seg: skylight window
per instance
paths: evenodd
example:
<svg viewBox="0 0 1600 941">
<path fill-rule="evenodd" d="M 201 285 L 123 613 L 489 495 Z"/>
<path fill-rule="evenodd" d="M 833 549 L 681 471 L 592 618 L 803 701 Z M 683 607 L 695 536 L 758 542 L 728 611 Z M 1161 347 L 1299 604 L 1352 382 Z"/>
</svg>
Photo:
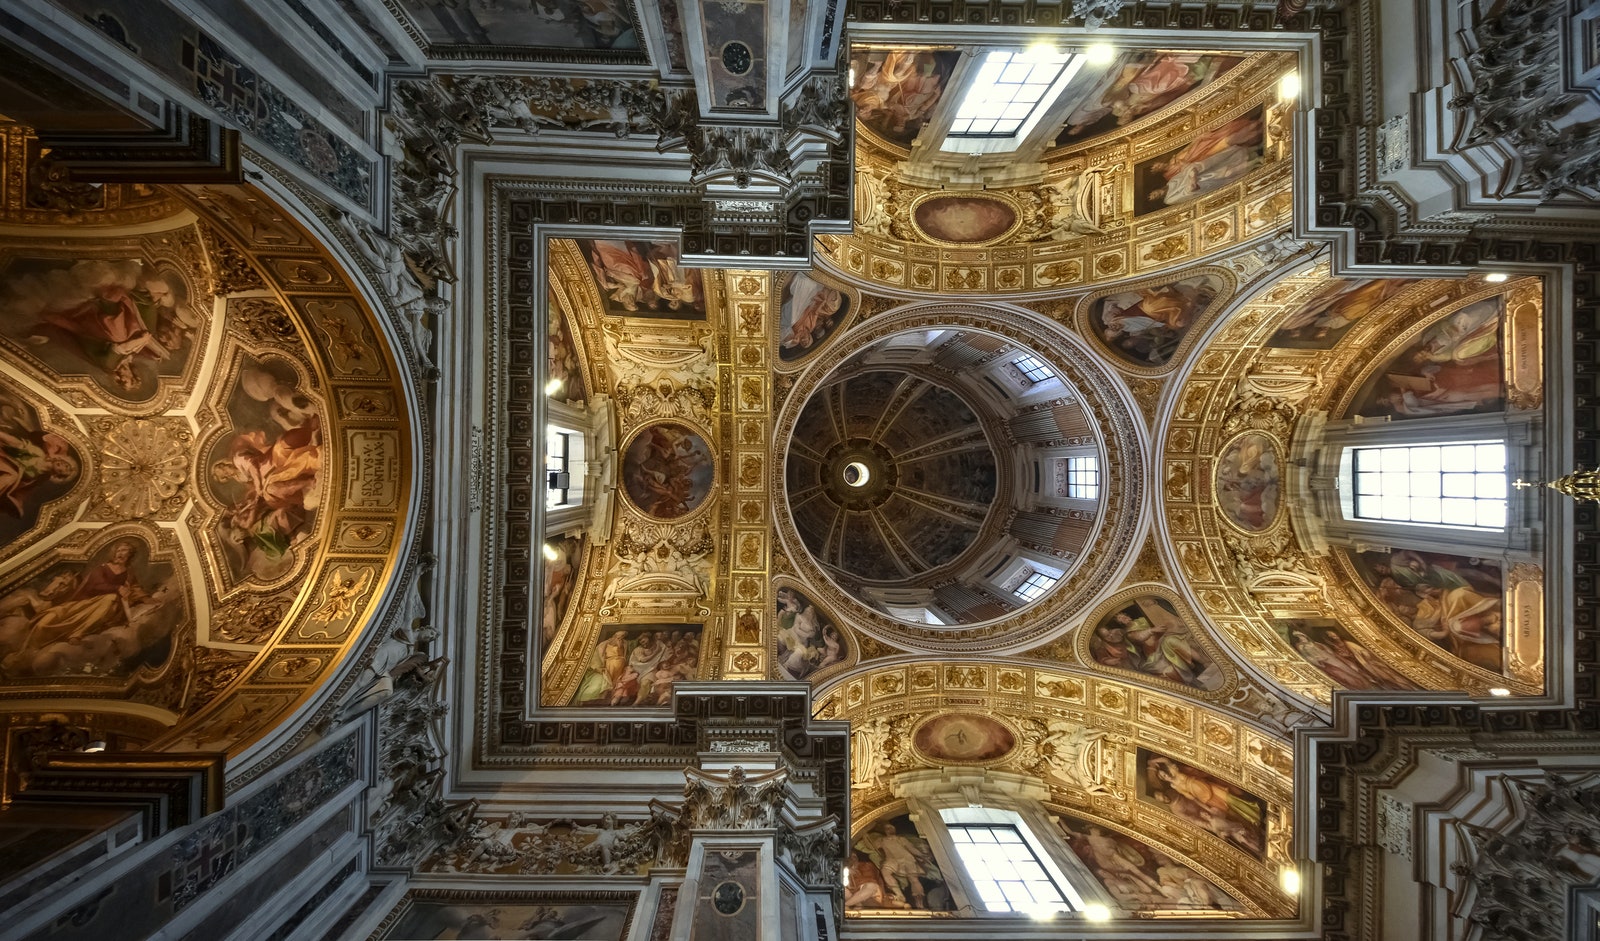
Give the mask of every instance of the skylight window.
<svg viewBox="0 0 1600 941">
<path fill-rule="evenodd" d="M 1506 448 L 1503 442 L 1364 448 L 1354 450 L 1355 513 L 1358 518 L 1503 530 L 1507 514 Z"/>
<path fill-rule="evenodd" d="M 969 84 L 948 135 L 945 149 L 962 149 L 949 146 L 949 139 L 998 138 L 1018 136 L 1047 99 L 1053 100 L 1054 95 L 1049 93 L 1070 78 L 1069 68 L 1079 57 L 1072 54 L 1045 50 L 1003 50 L 990 52 Z"/>
<path fill-rule="evenodd" d="M 984 904 L 985 909 L 991 912 L 1019 912 L 1033 915 L 1071 910 L 1071 906 L 1017 826 L 1012 824 L 976 824 L 950 823 L 947 828 L 956 853 Z"/>
<path fill-rule="evenodd" d="M 1098 458 L 1091 456 L 1084 457 L 1071 457 L 1067 459 L 1067 496 L 1071 498 L 1084 499 L 1099 499 L 1099 477 Z"/>
</svg>

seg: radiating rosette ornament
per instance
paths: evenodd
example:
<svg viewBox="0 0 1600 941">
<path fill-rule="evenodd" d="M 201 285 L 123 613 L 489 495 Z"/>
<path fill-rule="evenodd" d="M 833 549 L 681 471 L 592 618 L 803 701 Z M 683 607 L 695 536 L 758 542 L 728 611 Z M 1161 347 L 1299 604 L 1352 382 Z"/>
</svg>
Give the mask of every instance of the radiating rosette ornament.
<svg viewBox="0 0 1600 941">
<path fill-rule="evenodd" d="M 153 422 L 129 419 L 107 433 L 101 457 L 101 476 L 104 499 L 109 508 L 126 517 L 139 518 L 155 514 L 182 491 L 188 472 L 188 436 Z"/>
</svg>

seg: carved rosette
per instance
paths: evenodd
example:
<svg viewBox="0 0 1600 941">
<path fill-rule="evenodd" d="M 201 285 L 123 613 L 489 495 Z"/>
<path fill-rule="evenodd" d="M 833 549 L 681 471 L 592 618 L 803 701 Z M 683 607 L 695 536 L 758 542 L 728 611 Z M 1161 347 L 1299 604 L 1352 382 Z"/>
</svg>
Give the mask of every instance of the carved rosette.
<svg viewBox="0 0 1600 941">
<path fill-rule="evenodd" d="M 189 433 L 153 421 L 127 420 L 109 430 L 100 456 L 102 496 L 108 508 L 122 518 L 138 518 L 175 513 L 185 502 L 183 491 L 188 475 L 192 437 Z"/>
</svg>

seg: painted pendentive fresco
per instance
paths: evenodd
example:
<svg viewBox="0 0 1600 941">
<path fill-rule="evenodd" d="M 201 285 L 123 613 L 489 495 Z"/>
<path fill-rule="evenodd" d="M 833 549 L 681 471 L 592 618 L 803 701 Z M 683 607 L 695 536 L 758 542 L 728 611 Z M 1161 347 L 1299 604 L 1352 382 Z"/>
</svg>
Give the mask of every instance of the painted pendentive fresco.
<svg viewBox="0 0 1600 941">
<path fill-rule="evenodd" d="M 321 502 L 320 474 L 322 465 L 322 407 L 306 394 L 300 373 L 286 358 L 240 354 L 237 382 L 225 406 L 229 427 L 211 446 L 207 460 L 209 493 L 224 510 L 214 536 L 226 559 L 232 582 L 254 578 L 267 583 L 287 573 L 297 563 L 297 549 L 314 531 Z"/>
<path fill-rule="evenodd" d="M 961 54 L 955 51 L 889 50 L 861 52 L 852 56 L 851 63 L 856 79 L 850 94 L 855 106 L 856 119 L 883 139 L 901 146 L 908 146 L 914 141 L 946 90 L 947 84 Z"/>
<path fill-rule="evenodd" d="M 1279 636 L 1309 664 L 1325 674 L 1336 687 L 1353 689 L 1410 690 L 1418 686 L 1393 669 L 1364 645 L 1349 639 L 1350 631 L 1332 619 L 1278 619 L 1272 623 Z"/>
<path fill-rule="evenodd" d="M 1061 814 L 1057 819 L 1071 848 L 1123 909 L 1136 912 L 1158 911 L 1237 910 L 1241 908 L 1237 900 L 1186 865 L 1134 838 L 1078 818 Z"/>
<path fill-rule="evenodd" d="M 140 404 L 152 400 L 164 385 L 181 384 L 197 360 L 193 351 L 203 347 L 205 328 L 210 319 L 193 306 L 191 284 L 204 283 L 196 262 L 142 252 L 131 258 L 113 250 L 87 257 L 45 256 L 14 257 L 0 269 L 0 331 L 18 353 L 56 375 L 86 377 L 114 400 Z"/>
<path fill-rule="evenodd" d="M 455 3 L 441 3 L 428 0 L 399 0 L 430 43 L 454 45 L 538 47 L 557 50 L 638 49 L 640 44 L 629 0 L 546 0 L 530 5 L 511 5 L 488 0 L 471 0 Z"/>
<path fill-rule="evenodd" d="M 1108 68 L 1068 116 L 1054 145 L 1062 146 L 1117 129 L 1155 112 L 1186 94 L 1207 84 L 1244 60 L 1237 56 L 1144 50 L 1124 54 Z"/>
<path fill-rule="evenodd" d="M 1149 675 L 1201 690 L 1216 690 L 1226 681 L 1223 672 L 1196 638 L 1193 630 L 1166 599 L 1151 594 L 1133 598 L 1126 606 L 1109 613 L 1095 626 L 1088 642 L 1091 657 L 1102 665 Z"/>
<path fill-rule="evenodd" d="M 1358 390 L 1347 414 L 1402 419 L 1496 412 L 1505 408 L 1505 388 L 1501 349 L 1502 297 L 1478 301 L 1450 314 L 1424 331 L 1419 338 L 1379 368 Z"/>
<path fill-rule="evenodd" d="M 1020 221 L 1016 209 L 1008 202 L 992 197 L 965 194 L 935 196 L 919 201 L 912 211 L 912 220 L 921 233 L 932 241 L 966 245 L 978 245 L 998 240 L 1010 232 Z"/>
<path fill-rule="evenodd" d="M 653 707 L 670 705 L 673 682 L 698 678 L 702 624 L 615 624 L 601 626 L 600 636 L 572 702 L 576 706 L 623 707 Z"/>
<path fill-rule="evenodd" d="M 1264 163 L 1264 110 L 1259 106 L 1218 127 L 1200 134 L 1186 146 L 1135 165 L 1134 214 L 1141 215 L 1184 203 L 1240 180 Z"/>
<path fill-rule="evenodd" d="M 408 897 L 394 916 L 385 921 L 389 926 L 380 936 L 386 939 L 420 939 L 569 938 L 596 941 L 621 941 L 630 921 L 631 905 L 623 901 L 607 902 L 566 901 L 554 898 L 546 900 L 530 894 L 525 899 L 501 898 L 479 900 Z"/>
<path fill-rule="evenodd" d="M 598 285 L 604 311 L 607 315 L 682 320 L 705 320 L 706 302 L 701 272 L 697 269 L 681 267 L 679 246 L 672 242 L 577 239 L 577 243 Z"/>
<path fill-rule="evenodd" d="M 1501 564 L 1487 559 L 1412 550 L 1348 552 L 1354 570 L 1376 597 L 1399 621 L 1460 659 L 1497 673 L 1503 668 L 1503 623 L 1504 582 Z"/>
<path fill-rule="evenodd" d="M 849 872 L 849 886 L 846 890 L 846 909 L 886 909 L 932 911 L 954 911 L 954 902 L 927 840 L 920 836 L 908 813 L 877 821 L 858 832 L 852 842 L 846 865 Z"/>
<path fill-rule="evenodd" d="M 1180 819 L 1198 826 L 1259 857 L 1265 853 L 1267 809 L 1262 799 L 1187 763 L 1155 753 L 1141 747 L 1137 752 L 1138 783 L 1137 794 L 1141 801 L 1163 806 Z"/>
<path fill-rule="evenodd" d="M 830 616 L 820 610 L 806 595 L 791 587 L 782 587 L 775 591 L 777 651 L 776 663 L 785 677 L 792 680 L 805 680 L 817 672 L 845 661 L 847 648 L 843 635 Z"/>
<path fill-rule="evenodd" d="M 1222 280 L 1213 274 L 1204 274 L 1168 283 L 1136 288 L 1106 296 L 1096 301 L 1088 313 L 1089 328 L 1117 355 L 1134 366 L 1159 367 L 1168 363 L 1199 316 L 1224 287 Z"/>
<path fill-rule="evenodd" d="M 178 644 L 193 637 L 193 613 L 185 588 L 184 572 L 169 558 L 160 558 L 147 535 L 126 531 L 103 543 L 83 559 L 72 559 L 65 553 L 54 555 L 46 565 L 34 568 L 0 595 L 0 676 L 12 684 L 55 677 L 108 677 L 127 680 L 140 672 L 150 679 L 163 671 Z"/>
<path fill-rule="evenodd" d="M 798 273 L 786 283 L 781 294 L 779 336 L 779 358 L 785 362 L 799 361 L 818 348 L 843 325 L 849 315 L 850 297 L 844 291 L 824 284 L 805 273 Z"/>
<path fill-rule="evenodd" d="M 919 726 L 913 736 L 913 745 L 924 755 L 938 762 L 971 763 L 983 763 L 995 761 L 1010 753 L 1016 747 L 1016 736 L 1008 727 L 993 719 L 979 714 L 963 713 L 950 713 L 936 716 Z"/>
<path fill-rule="evenodd" d="M 1238 436 L 1226 445 L 1218 459 L 1215 472 L 1215 492 L 1218 506 L 1226 520 L 1247 531 L 1260 532 L 1269 528 L 1277 516 L 1280 493 L 1278 446 L 1269 435 L 1252 431 Z"/>
<path fill-rule="evenodd" d="M 1356 323 L 1414 282 L 1403 279 L 1377 279 L 1379 280 L 1332 281 L 1280 324 L 1279 328 L 1267 342 L 1270 347 L 1294 349 L 1327 350 L 1333 348 Z"/>
<path fill-rule="evenodd" d="M 545 570 L 543 588 L 542 618 L 539 639 L 539 651 L 541 658 L 554 640 L 573 597 L 582 561 L 585 538 L 581 535 L 566 534 L 547 539 L 545 544 L 551 551 L 544 553 Z"/>
<path fill-rule="evenodd" d="M 549 382 L 560 381 L 560 387 L 556 394 L 562 400 L 570 403 L 585 401 L 587 394 L 581 364 L 574 336 L 559 298 L 552 288 L 548 296 L 548 352 Z"/>
<path fill-rule="evenodd" d="M 710 492 L 715 475 L 714 462 L 708 445 L 700 434 L 685 426 L 669 422 L 649 426 L 638 434 L 627 447 L 623 459 L 622 476 L 628 498 L 645 514 L 658 519 L 669 520 L 681 517 L 700 507 Z"/>
<path fill-rule="evenodd" d="M 21 388 L 0 381 L 0 548 L 9 547 L 13 540 L 34 527 L 45 505 L 69 493 L 83 476 L 83 457 L 67 438 L 48 424 L 41 411 L 24 398 Z"/>
</svg>

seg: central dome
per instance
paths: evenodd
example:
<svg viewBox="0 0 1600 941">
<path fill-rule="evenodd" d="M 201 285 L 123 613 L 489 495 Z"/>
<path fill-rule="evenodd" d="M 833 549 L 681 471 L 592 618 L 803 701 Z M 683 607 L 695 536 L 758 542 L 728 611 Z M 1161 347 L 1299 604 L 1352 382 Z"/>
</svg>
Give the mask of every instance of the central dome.
<svg viewBox="0 0 1600 941">
<path fill-rule="evenodd" d="M 974 408 L 955 390 L 909 369 L 874 366 L 836 376 L 813 395 L 798 419 L 787 462 L 787 487 L 796 528 L 810 553 L 844 586 L 873 582 L 887 587 L 922 577 L 953 563 L 976 542 L 994 507 L 999 475 L 995 453 Z"/>
</svg>

